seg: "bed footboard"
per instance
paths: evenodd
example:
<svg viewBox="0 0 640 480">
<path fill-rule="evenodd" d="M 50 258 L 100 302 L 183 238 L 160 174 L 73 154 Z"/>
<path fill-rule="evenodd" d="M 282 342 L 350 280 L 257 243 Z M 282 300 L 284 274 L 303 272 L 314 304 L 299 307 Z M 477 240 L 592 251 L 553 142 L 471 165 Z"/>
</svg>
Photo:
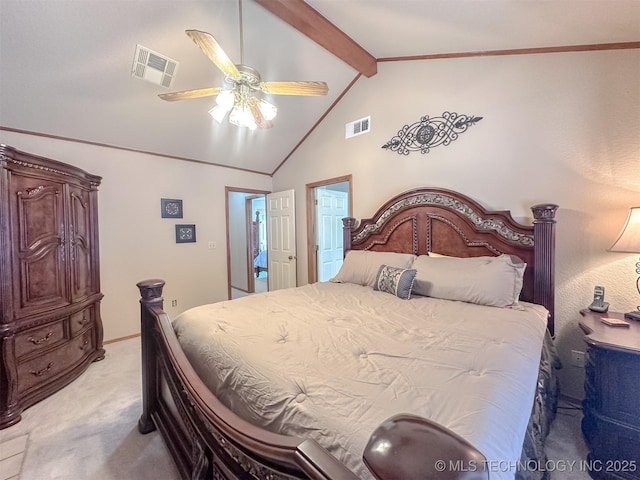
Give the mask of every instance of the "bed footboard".
<svg viewBox="0 0 640 480">
<path fill-rule="evenodd" d="M 183 479 L 286 479 L 295 478 L 356 480 L 356 476 L 334 457 L 313 440 L 296 438 L 268 432 L 241 419 L 219 401 L 200 380 L 181 349 L 168 316 L 163 310 L 162 292 L 164 280 L 148 280 L 137 283 L 141 297 L 142 374 L 143 411 L 137 427 L 142 434 L 159 429 Z"/>
</svg>

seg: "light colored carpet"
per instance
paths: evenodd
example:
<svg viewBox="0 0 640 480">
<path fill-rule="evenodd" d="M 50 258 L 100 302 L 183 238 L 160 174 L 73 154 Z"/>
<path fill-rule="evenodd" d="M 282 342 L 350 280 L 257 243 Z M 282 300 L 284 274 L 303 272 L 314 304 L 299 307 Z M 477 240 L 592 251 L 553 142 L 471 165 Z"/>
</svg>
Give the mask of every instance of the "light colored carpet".
<svg viewBox="0 0 640 480">
<path fill-rule="evenodd" d="M 268 291 L 268 287 L 267 272 L 260 272 L 260 277 L 254 279 L 255 290 L 255 294 L 259 293 L 263 293 Z M 253 295 L 245 291 L 240 290 L 232 286 L 231 298 L 234 299 L 240 298 L 246 296 Z"/>
<path fill-rule="evenodd" d="M 20 472 L 25 452 L 28 439 L 28 435 L 25 434 L 0 443 L 0 480 L 17 480 Z"/>
<path fill-rule="evenodd" d="M 550 480 L 592 480 L 586 470 L 587 466 L 586 459 L 588 451 L 582 434 L 580 425 L 582 418 L 582 413 L 579 404 L 560 400 L 559 407 L 549 435 L 545 443 L 545 449 L 548 459 L 547 469 L 550 474 Z"/>
<path fill-rule="evenodd" d="M 78 379 L 60 391 L 25 411 L 21 422 L 0 432 L 0 480 L 176 480 L 180 477 L 157 431 L 143 436 L 136 430 L 141 406 L 140 339 L 134 338 L 105 346 L 107 353 L 105 360 L 95 363 Z M 580 432 L 581 411 L 568 404 L 562 403 L 547 442 L 549 460 L 550 480 L 586 480 L 590 478 L 577 464 L 571 469 L 568 462 L 584 460 L 587 451 Z"/>
</svg>

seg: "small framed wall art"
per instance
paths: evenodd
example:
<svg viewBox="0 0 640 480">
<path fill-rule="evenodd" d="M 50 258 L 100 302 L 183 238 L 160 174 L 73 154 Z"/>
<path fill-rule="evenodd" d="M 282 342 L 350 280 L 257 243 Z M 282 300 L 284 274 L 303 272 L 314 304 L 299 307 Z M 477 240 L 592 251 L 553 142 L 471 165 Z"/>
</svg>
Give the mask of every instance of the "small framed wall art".
<svg viewBox="0 0 640 480">
<path fill-rule="evenodd" d="M 173 199 L 161 198 L 161 218 L 183 218 L 183 211 L 182 200 L 177 199 Z"/>
<path fill-rule="evenodd" d="M 175 228 L 176 230 L 176 243 L 191 243 L 196 242 L 196 226 L 193 224 L 176 224 Z"/>
</svg>

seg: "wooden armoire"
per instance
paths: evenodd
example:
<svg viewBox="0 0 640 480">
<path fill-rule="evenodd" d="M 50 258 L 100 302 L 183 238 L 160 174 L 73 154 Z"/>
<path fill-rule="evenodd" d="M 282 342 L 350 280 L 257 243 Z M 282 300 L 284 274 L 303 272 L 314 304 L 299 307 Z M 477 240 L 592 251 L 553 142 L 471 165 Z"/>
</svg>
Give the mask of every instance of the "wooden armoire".
<svg viewBox="0 0 640 480">
<path fill-rule="evenodd" d="M 70 165 L 19 151 L 9 146 L 0 145 L 0 429 L 19 422 L 23 410 L 55 392 L 76 378 L 94 361 L 104 359 L 100 302 L 103 296 L 100 291 L 98 240 L 97 196 L 101 178 Z"/>
</svg>

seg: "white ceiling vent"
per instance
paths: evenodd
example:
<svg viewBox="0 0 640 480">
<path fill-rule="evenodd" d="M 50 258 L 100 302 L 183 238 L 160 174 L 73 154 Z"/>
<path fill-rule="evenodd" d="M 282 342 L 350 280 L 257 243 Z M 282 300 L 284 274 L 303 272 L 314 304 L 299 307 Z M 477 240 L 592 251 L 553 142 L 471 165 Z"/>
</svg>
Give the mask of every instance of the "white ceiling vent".
<svg viewBox="0 0 640 480">
<path fill-rule="evenodd" d="M 347 139 L 359 135 L 370 132 L 371 126 L 371 116 L 366 117 L 352 122 L 347 123 L 345 126 L 345 138 Z"/>
<path fill-rule="evenodd" d="M 178 66 L 177 62 L 167 57 L 138 44 L 136 48 L 132 69 L 132 76 L 143 79 L 168 89 L 172 85 Z"/>
</svg>

